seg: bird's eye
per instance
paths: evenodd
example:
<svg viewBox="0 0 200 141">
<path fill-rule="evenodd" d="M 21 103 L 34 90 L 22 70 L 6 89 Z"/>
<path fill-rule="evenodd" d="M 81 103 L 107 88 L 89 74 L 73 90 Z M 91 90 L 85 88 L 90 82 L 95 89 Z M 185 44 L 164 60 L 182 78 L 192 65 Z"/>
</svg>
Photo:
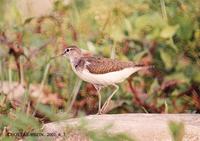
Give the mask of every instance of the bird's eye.
<svg viewBox="0 0 200 141">
<path fill-rule="evenodd" d="M 70 51 L 70 49 L 65 49 L 64 53 L 66 53 Z"/>
</svg>

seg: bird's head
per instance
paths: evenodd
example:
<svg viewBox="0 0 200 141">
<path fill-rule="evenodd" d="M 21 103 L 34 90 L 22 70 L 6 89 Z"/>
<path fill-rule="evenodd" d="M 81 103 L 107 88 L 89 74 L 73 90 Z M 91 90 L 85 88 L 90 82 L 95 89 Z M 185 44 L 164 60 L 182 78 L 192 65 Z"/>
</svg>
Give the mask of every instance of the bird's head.
<svg viewBox="0 0 200 141">
<path fill-rule="evenodd" d="M 73 46 L 69 46 L 65 48 L 62 55 L 68 57 L 70 59 L 78 58 L 82 56 L 81 50 L 76 46 L 72 45 Z"/>
</svg>

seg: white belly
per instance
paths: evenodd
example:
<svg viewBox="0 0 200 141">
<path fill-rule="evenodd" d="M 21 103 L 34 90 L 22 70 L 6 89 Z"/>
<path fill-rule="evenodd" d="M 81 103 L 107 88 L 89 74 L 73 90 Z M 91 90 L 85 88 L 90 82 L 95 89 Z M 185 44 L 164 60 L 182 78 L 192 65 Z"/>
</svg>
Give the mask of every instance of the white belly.
<svg viewBox="0 0 200 141">
<path fill-rule="evenodd" d="M 140 67 L 136 67 L 138 68 L 126 68 L 122 70 L 108 73 L 104 74 L 93 74 L 89 72 L 89 71 L 85 69 L 81 72 L 75 70 L 77 69 L 73 68 L 74 72 L 83 80 L 90 83 L 94 84 L 109 85 L 122 82 L 123 81 L 127 78 L 132 74 L 136 72 L 142 68 Z"/>
</svg>

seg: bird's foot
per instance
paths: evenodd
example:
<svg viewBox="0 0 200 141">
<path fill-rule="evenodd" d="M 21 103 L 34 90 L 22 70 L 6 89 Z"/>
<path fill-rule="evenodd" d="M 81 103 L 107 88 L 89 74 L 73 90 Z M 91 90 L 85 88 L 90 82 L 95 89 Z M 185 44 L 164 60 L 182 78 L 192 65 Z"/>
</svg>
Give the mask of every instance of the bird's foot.
<svg viewBox="0 0 200 141">
<path fill-rule="evenodd" d="M 102 115 L 103 114 L 101 110 L 100 110 L 95 114 L 98 115 Z"/>
</svg>

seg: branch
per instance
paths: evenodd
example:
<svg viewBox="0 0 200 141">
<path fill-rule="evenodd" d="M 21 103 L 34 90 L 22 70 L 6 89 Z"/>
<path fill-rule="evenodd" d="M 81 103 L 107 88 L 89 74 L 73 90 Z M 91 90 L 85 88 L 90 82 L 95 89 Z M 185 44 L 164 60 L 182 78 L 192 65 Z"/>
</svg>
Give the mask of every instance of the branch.
<svg viewBox="0 0 200 141">
<path fill-rule="evenodd" d="M 139 98 L 139 94 L 140 95 L 142 94 L 138 92 L 136 88 L 133 87 L 131 81 L 132 83 L 132 79 L 131 77 L 128 81 L 130 89 L 131 89 L 132 93 L 134 96 L 136 103 L 140 106 L 145 108 L 146 109 L 150 109 L 155 112 L 160 113 L 162 112 L 162 110 L 155 107 L 157 106 L 154 105 L 148 105 L 143 101 Z"/>
</svg>

